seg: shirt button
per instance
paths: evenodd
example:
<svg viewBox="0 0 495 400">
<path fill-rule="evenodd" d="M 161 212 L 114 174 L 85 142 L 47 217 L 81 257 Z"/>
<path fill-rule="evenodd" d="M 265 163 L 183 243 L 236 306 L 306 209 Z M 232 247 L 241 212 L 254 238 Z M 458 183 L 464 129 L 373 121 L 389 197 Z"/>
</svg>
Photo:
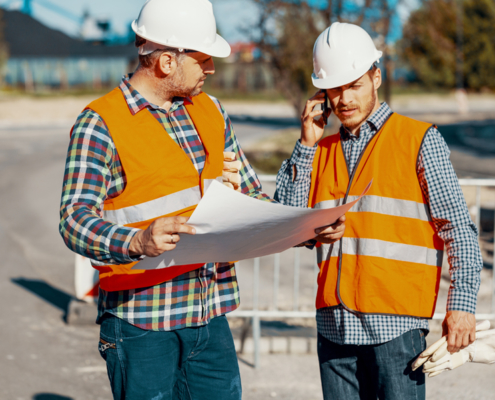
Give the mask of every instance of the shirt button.
<svg viewBox="0 0 495 400">
<path fill-rule="evenodd" d="M 301 155 L 300 151 L 299 153 L 298 151 L 297 156 L 300 157 Z"/>
<path fill-rule="evenodd" d="M 304 157 L 307 159 L 309 159 L 309 156 L 307 155 Z"/>
</svg>

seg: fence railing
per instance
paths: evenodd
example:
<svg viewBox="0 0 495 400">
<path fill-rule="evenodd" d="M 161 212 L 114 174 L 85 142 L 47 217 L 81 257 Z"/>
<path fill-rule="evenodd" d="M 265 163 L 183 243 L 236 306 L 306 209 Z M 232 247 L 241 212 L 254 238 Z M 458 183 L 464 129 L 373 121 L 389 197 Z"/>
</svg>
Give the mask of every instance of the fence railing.
<svg viewBox="0 0 495 400">
<path fill-rule="evenodd" d="M 274 272 L 273 277 L 273 301 L 271 310 L 259 310 L 260 284 L 260 258 L 253 259 L 253 304 L 252 309 L 240 309 L 233 312 L 228 316 L 240 318 L 248 318 L 252 319 L 252 328 L 254 359 L 254 367 L 258 369 L 260 358 L 260 343 L 261 331 L 260 318 L 278 319 L 299 318 L 315 318 L 316 310 L 310 311 L 304 311 L 299 309 L 299 294 L 301 251 L 300 247 L 287 250 L 293 252 L 293 287 L 292 310 L 280 310 L 278 307 L 278 296 L 280 285 L 280 254 L 276 254 L 268 257 L 273 257 Z M 459 179 L 460 186 L 470 186 L 476 188 L 475 207 L 476 207 L 475 224 L 480 232 L 481 225 L 481 187 L 495 187 L 495 179 Z M 491 286 L 491 312 L 487 314 L 476 314 L 476 319 L 486 319 L 495 320 L 495 274 L 493 272 Z M 317 284 L 316 279 L 318 272 L 318 267 L 316 261 L 316 253 L 315 251 L 314 266 L 314 297 L 316 297 Z M 276 182 L 276 176 L 274 175 L 258 175 L 261 182 Z M 432 319 L 439 320 L 444 318 L 445 314 L 441 313 L 435 313 Z M 495 264 L 495 233 L 494 231 L 493 253 L 493 264 Z M 495 231 L 495 216 L 494 218 L 494 229 Z"/>
</svg>

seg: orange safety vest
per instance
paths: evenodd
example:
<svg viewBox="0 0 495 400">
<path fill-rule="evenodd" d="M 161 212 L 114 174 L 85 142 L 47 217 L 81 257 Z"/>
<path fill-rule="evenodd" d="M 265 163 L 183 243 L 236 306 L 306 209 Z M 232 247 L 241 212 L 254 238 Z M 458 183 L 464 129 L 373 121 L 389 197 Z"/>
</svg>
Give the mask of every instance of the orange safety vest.
<svg viewBox="0 0 495 400">
<path fill-rule="evenodd" d="M 223 117 L 209 96 L 203 93 L 193 98 L 193 103 L 185 106 L 200 136 L 206 152 L 205 166 L 200 177 L 189 156 L 185 153 L 164 130 L 147 108 L 132 115 L 121 89 L 117 88 L 110 93 L 86 106 L 100 115 L 106 124 L 117 149 L 127 181 L 125 189 L 119 196 L 106 199 L 104 203 L 103 219 L 124 226 L 145 229 L 155 220 L 163 217 L 188 216 L 192 214 L 208 186 L 214 179 L 222 182 L 223 154 L 225 139 L 225 123 Z M 93 267 L 99 271 L 100 287 L 108 292 L 153 286 L 164 282 L 187 272 L 200 268 L 203 264 L 176 266 L 158 270 L 130 270 L 137 262 L 118 265 L 103 264 L 92 260 Z"/>
<path fill-rule="evenodd" d="M 349 311 L 360 313 L 408 316 L 431 318 L 434 312 L 439 288 L 444 243 L 438 235 L 429 213 L 427 201 L 424 197 L 419 182 L 416 169 L 418 157 L 424 136 L 431 125 L 393 113 L 380 131 L 376 133 L 362 153 L 350 177 L 348 171 L 339 134 L 330 136 L 320 141 L 313 164 L 312 180 L 309 198 L 309 208 L 327 208 L 343 204 L 355 199 L 362 193 L 369 182 L 374 180 L 370 190 L 346 215 L 346 230 L 343 238 L 333 245 L 319 244 L 317 249 L 319 270 L 316 309 L 342 304 Z"/>
</svg>

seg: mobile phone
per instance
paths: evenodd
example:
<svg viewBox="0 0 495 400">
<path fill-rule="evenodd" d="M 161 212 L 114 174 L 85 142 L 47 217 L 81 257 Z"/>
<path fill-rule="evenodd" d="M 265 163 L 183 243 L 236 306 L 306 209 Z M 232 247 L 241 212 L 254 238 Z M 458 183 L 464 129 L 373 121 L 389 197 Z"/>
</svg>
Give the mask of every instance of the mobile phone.
<svg viewBox="0 0 495 400">
<path fill-rule="evenodd" d="M 324 102 L 322 106 L 323 113 L 322 117 L 325 125 L 327 125 L 328 121 L 327 114 L 326 116 L 328 109 L 328 98 L 326 90 L 324 90 Z"/>
</svg>

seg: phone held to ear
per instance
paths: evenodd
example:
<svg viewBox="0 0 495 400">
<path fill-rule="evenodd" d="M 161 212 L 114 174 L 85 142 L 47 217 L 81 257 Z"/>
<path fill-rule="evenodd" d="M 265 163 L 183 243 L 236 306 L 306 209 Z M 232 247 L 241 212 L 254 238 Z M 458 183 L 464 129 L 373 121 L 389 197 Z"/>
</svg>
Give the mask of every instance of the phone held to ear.
<svg viewBox="0 0 495 400">
<path fill-rule="evenodd" d="M 323 90 L 324 94 L 324 102 L 322 106 L 323 115 L 322 116 L 325 125 L 329 124 L 328 123 L 327 113 L 328 109 L 328 98 L 326 90 Z"/>
</svg>

